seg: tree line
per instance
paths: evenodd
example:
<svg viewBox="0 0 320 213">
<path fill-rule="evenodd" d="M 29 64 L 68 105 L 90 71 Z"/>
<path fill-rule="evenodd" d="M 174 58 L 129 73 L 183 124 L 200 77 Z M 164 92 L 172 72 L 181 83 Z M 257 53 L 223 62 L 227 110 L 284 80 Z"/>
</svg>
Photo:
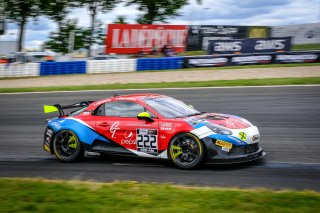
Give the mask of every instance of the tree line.
<svg viewBox="0 0 320 213">
<path fill-rule="evenodd" d="M 84 48 L 88 49 L 88 56 L 91 56 L 90 47 L 94 44 L 100 44 L 104 43 L 105 32 L 102 32 L 101 22 L 97 25 L 96 21 L 98 13 L 106 13 L 112 11 L 120 2 L 126 6 L 134 6 L 143 13 L 137 17 L 136 22 L 142 24 L 166 23 L 168 19 L 181 15 L 179 11 L 183 6 L 188 4 L 188 0 L 80 0 L 76 1 L 72 0 L 0 0 L 0 4 L 4 9 L 4 15 L 7 21 L 14 23 L 16 23 L 19 28 L 17 52 L 23 50 L 23 39 L 26 25 L 30 21 L 39 19 L 40 15 L 46 17 L 54 21 L 58 26 L 56 32 L 51 32 L 48 43 L 46 41 L 46 46 L 54 51 L 64 53 L 68 53 L 68 45 L 69 37 L 71 30 L 74 34 L 74 49 Z M 90 28 L 84 28 L 77 26 L 77 24 L 66 18 L 68 14 L 70 14 L 74 8 L 86 8 L 90 17 Z M 116 23 L 125 23 L 125 16 L 119 16 L 115 22 Z M 195 0 L 200 4 L 202 0 Z"/>
</svg>

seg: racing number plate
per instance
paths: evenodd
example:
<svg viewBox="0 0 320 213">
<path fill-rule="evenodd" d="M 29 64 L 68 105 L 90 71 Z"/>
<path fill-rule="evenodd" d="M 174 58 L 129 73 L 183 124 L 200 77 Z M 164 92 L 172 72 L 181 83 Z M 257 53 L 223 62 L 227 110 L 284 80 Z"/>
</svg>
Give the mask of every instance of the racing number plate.
<svg viewBox="0 0 320 213">
<path fill-rule="evenodd" d="M 139 151 L 151 154 L 158 154 L 158 141 L 157 143 L 158 135 L 158 131 L 153 129 L 137 129 L 137 144 L 137 151 Z"/>
<path fill-rule="evenodd" d="M 230 150 L 232 148 L 232 144 L 221 140 L 216 140 L 215 144 L 222 147 Z"/>
</svg>

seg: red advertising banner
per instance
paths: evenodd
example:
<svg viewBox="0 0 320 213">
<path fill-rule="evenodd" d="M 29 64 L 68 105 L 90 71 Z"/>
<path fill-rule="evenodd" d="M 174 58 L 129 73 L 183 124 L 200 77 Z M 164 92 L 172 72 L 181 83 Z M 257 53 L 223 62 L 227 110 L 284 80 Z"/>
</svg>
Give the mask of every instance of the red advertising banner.
<svg viewBox="0 0 320 213">
<path fill-rule="evenodd" d="M 150 52 L 156 47 L 160 50 L 166 45 L 171 45 L 174 49 L 175 52 L 181 52 L 185 50 L 186 41 L 187 33 L 187 25 L 152 25 L 130 24 L 108 24 L 108 32 L 106 42 L 106 53 L 129 54 L 135 54 L 139 52 L 139 51 Z"/>
</svg>

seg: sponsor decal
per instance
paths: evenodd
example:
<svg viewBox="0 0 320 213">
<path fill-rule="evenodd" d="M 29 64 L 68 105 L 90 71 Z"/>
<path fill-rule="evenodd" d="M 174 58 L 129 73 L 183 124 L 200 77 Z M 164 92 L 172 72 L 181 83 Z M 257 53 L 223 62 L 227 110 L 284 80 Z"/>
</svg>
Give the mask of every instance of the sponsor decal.
<svg viewBox="0 0 320 213">
<path fill-rule="evenodd" d="M 214 52 L 223 52 L 227 51 L 236 52 L 240 52 L 242 48 L 241 46 L 242 42 L 216 42 L 214 46 Z"/>
<path fill-rule="evenodd" d="M 264 27 L 249 27 L 248 37 L 251 38 L 264 38 L 268 36 L 268 28 Z"/>
<path fill-rule="evenodd" d="M 51 123 L 51 127 L 52 126 L 56 129 L 60 129 L 61 127 L 60 123 L 56 121 L 55 121 Z"/>
<path fill-rule="evenodd" d="M 87 157 L 99 157 L 100 155 L 100 153 L 99 152 L 85 151 L 84 155 Z"/>
<path fill-rule="evenodd" d="M 285 48 L 285 44 L 286 40 L 282 39 L 278 39 L 280 40 L 257 40 L 254 49 L 257 50 L 266 50 L 270 49 L 281 50 Z"/>
<path fill-rule="evenodd" d="M 120 122 L 118 121 L 115 122 L 115 124 L 114 122 L 110 128 L 110 133 L 112 134 L 112 138 L 115 138 L 115 135 L 116 131 L 120 129 L 119 126 Z"/>
<path fill-rule="evenodd" d="M 272 56 L 270 55 L 258 55 L 256 56 L 238 56 L 232 57 L 232 63 L 237 64 L 250 64 L 261 63 L 270 63 L 272 59 Z"/>
<path fill-rule="evenodd" d="M 241 140 L 245 140 L 247 137 L 246 133 L 244 132 L 239 132 L 239 137 Z"/>
<path fill-rule="evenodd" d="M 138 129 L 136 130 L 137 136 L 136 141 L 137 147 L 137 151 L 144 152 L 150 154 L 154 154 L 154 155 L 158 154 L 158 140 L 157 142 L 158 136 L 158 131 L 155 129 Z"/>
<path fill-rule="evenodd" d="M 194 118 L 190 117 L 192 118 L 187 118 L 185 121 L 192 125 L 195 125 L 199 123 L 206 123 L 208 122 L 204 119 L 198 118 Z"/>
<path fill-rule="evenodd" d="M 220 140 L 216 140 L 215 144 L 223 148 L 221 149 L 224 151 L 225 151 L 229 152 L 233 145 L 231 145 L 233 144 L 225 141 Z"/>
<path fill-rule="evenodd" d="M 155 25 L 133 24 L 108 24 L 108 35 L 106 41 L 107 42 L 106 49 L 107 53 L 134 54 L 140 51 L 144 51 L 148 50 L 151 51 L 154 46 L 161 48 L 165 45 L 171 44 L 174 47 L 176 52 L 180 52 L 184 51 L 186 38 L 187 34 L 187 25 Z"/>
<path fill-rule="evenodd" d="M 259 134 L 252 136 L 252 141 L 256 141 L 260 139 L 260 134 Z"/>
<path fill-rule="evenodd" d="M 232 121 L 228 120 L 225 122 L 229 125 L 233 126 L 235 128 L 236 127 L 234 123 Z"/>
<path fill-rule="evenodd" d="M 142 123 L 129 123 L 125 125 L 130 126 L 146 127 L 151 125 L 150 124 Z"/>
<path fill-rule="evenodd" d="M 163 130 L 168 131 L 172 130 L 172 128 L 173 124 L 171 123 L 160 123 L 160 130 Z"/>
<path fill-rule="evenodd" d="M 255 38 L 245 39 L 223 40 L 209 40 L 208 50 L 208 54 L 212 55 L 213 54 L 231 54 L 236 52 L 237 53 L 255 53 L 262 52 L 266 53 L 267 52 L 290 51 L 291 47 L 291 37 L 283 37 L 281 38 L 265 38 L 259 39 Z"/>
<path fill-rule="evenodd" d="M 281 62 L 289 63 L 290 62 L 312 62 L 317 61 L 318 55 L 316 54 L 298 54 L 292 55 L 286 54 L 276 55 L 276 61 Z"/>
<path fill-rule="evenodd" d="M 127 130 L 124 135 L 124 139 L 121 140 L 121 144 L 124 145 L 129 145 L 136 144 L 136 142 L 134 138 L 133 139 L 134 135 L 133 132 L 129 130 Z"/>
<path fill-rule="evenodd" d="M 83 115 L 91 115 L 91 112 L 84 112 Z"/>
<path fill-rule="evenodd" d="M 189 64 L 193 66 L 221 66 L 225 65 L 228 61 L 228 59 L 224 57 L 219 57 L 221 58 L 213 58 L 197 59 L 189 59 Z"/>
</svg>

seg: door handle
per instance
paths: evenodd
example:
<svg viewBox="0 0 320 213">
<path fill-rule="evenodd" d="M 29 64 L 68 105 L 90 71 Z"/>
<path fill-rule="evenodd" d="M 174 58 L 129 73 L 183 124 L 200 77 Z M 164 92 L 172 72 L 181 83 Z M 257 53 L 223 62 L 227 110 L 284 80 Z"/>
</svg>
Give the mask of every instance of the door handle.
<svg viewBox="0 0 320 213">
<path fill-rule="evenodd" d="M 102 122 L 97 125 L 104 127 L 109 126 L 109 123 L 107 122 Z"/>
</svg>

